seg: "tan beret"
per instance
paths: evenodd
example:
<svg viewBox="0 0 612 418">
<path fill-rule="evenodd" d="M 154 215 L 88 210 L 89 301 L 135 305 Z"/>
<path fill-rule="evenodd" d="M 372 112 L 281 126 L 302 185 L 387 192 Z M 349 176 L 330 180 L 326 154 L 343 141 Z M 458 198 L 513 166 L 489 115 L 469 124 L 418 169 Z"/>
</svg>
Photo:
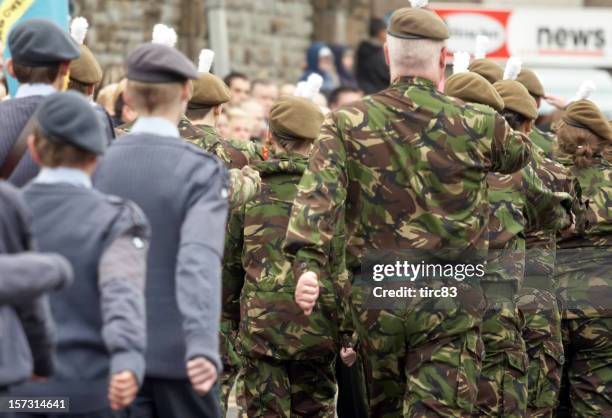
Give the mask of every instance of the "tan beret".
<svg viewBox="0 0 612 418">
<path fill-rule="evenodd" d="M 470 71 L 478 74 L 485 78 L 489 83 L 493 84 L 503 79 L 503 68 L 494 61 L 493 60 L 484 58 L 485 59 L 477 59 L 471 62 L 468 68 Z"/>
<path fill-rule="evenodd" d="M 567 124 L 578 127 L 588 129 L 596 135 L 608 141 L 612 141 L 612 129 L 607 119 L 596 105 L 591 100 L 579 100 L 573 102 L 568 106 L 564 115 L 563 119 Z"/>
<path fill-rule="evenodd" d="M 231 94 L 229 89 L 225 83 L 218 77 L 209 73 L 200 73 L 198 79 L 193 81 L 192 87 L 193 89 L 193 93 L 190 101 L 190 105 L 215 106 L 228 102 L 230 100 Z"/>
<path fill-rule="evenodd" d="M 272 133 L 282 138 L 287 138 L 307 140 L 314 140 L 318 135 L 324 116 L 319 107 L 309 100 L 305 98 L 294 96 L 281 96 L 272 106 L 270 111 L 269 122 L 270 129 Z"/>
<path fill-rule="evenodd" d="M 395 11 L 392 16 L 388 30 L 388 34 L 396 38 L 409 39 L 422 39 L 445 40 L 449 38 L 449 33 L 447 25 L 442 18 L 433 11 L 422 8 L 402 8 Z"/>
<path fill-rule="evenodd" d="M 523 68 L 519 74 L 516 80 L 526 87 L 530 94 L 537 97 L 541 97 L 545 96 L 544 88 L 536 74 L 530 69 Z"/>
<path fill-rule="evenodd" d="M 84 84 L 97 84 L 102 80 L 103 74 L 102 69 L 95 57 L 88 47 L 84 45 L 80 45 L 80 51 L 81 53 L 79 58 L 71 62 L 70 67 L 70 72 L 69 77 L 74 80 Z"/>
<path fill-rule="evenodd" d="M 493 86 L 503 99 L 505 105 L 504 109 L 507 109 L 517 113 L 529 119 L 534 120 L 538 118 L 538 108 L 535 100 L 521 83 L 513 80 L 503 80 L 495 83 Z"/>
<path fill-rule="evenodd" d="M 504 101 L 492 85 L 483 77 L 478 74 L 470 72 L 465 72 L 452 75 L 445 81 L 445 93 L 446 95 L 458 98 L 466 102 L 483 104 L 491 107 L 497 111 L 504 110 Z"/>
</svg>

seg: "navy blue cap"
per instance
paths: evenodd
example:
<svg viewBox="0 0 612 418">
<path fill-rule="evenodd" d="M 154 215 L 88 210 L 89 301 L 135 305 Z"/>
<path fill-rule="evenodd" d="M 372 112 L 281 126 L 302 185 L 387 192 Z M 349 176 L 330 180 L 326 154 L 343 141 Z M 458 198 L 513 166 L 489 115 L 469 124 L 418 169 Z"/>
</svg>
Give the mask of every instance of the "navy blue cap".
<svg viewBox="0 0 612 418">
<path fill-rule="evenodd" d="M 165 45 L 153 43 L 147 43 L 139 47 L 129 54 L 127 62 L 127 79 L 148 83 L 160 83 L 183 82 L 189 79 L 196 80 L 198 76 L 197 70 L 192 61 L 188 59 L 185 55 L 176 49 Z"/>
<path fill-rule="evenodd" d="M 98 155 L 103 154 L 106 148 L 106 142 L 102 122 L 90 102 L 81 94 L 73 91 L 56 93 L 46 97 L 36 111 L 36 118 L 45 138 L 51 142 L 72 145 Z"/>
<path fill-rule="evenodd" d="M 10 50 L 13 61 L 18 64 L 35 67 L 38 66 L 44 66 L 77 59 L 80 55 L 80 48 L 67 32 L 63 31 L 56 23 L 43 19 L 28 19 L 15 26 L 11 31 L 8 38 L 8 46 Z"/>
</svg>

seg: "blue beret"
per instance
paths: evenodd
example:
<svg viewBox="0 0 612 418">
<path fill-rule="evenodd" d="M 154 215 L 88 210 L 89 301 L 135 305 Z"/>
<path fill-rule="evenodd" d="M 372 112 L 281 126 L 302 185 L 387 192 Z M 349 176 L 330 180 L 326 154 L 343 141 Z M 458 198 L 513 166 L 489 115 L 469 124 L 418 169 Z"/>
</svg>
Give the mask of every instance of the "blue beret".
<svg viewBox="0 0 612 418">
<path fill-rule="evenodd" d="M 44 66 L 76 59 L 80 57 L 80 51 L 79 47 L 73 39 L 55 23 L 44 19 L 29 19 L 18 24 L 11 31 L 8 38 L 8 44 L 13 61 L 18 64 L 35 67 L 38 66 Z"/>
<path fill-rule="evenodd" d="M 87 101 L 83 95 L 76 92 L 70 91 L 68 92 L 55 93 L 46 97 L 36 111 L 36 118 L 45 138 L 51 142 L 72 145 L 98 155 L 103 154 L 106 147 L 106 142 L 102 123 L 91 103 Z"/>
<path fill-rule="evenodd" d="M 139 47 L 129 54 L 127 62 L 127 79 L 148 83 L 160 83 L 183 82 L 189 79 L 194 80 L 198 78 L 197 70 L 192 61 L 188 59 L 185 55 L 176 49 L 165 45 L 152 43 L 147 43 Z"/>
</svg>

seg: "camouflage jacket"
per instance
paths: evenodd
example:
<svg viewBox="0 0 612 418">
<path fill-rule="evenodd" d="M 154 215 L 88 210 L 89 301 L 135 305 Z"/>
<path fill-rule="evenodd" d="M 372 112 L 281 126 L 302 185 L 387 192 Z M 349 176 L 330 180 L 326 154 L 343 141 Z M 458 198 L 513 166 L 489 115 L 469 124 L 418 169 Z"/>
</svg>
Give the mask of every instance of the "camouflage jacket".
<svg viewBox="0 0 612 418">
<path fill-rule="evenodd" d="M 242 211 L 233 213 L 230 222 L 234 231 L 238 231 L 237 226 L 241 226 L 242 235 L 234 235 L 233 248 L 227 248 L 231 253 L 242 254 L 242 266 L 237 266 L 235 258 L 233 264 L 224 266 L 224 279 L 231 279 L 234 294 L 225 293 L 223 298 L 234 303 L 239 297 L 240 307 L 238 341 L 239 350 L 245 355 L 270 357 L 283 360 L 313 358 L 332 353 L 336 349 L 338 308 L 333 294 L 322 294 L 324 311 L 316 311 L 310 316 L 305 316 L 294 301 L 294 295 L 296 283 L 290 267 L 282 252 L 282 245 L 297 188 L 297 184 L 307 165 L 307 158 L 298 156 L 276 155 L 275 159 L 258 163 L 255 167 L 262 177 L 262 190 L 255 198 L 244 206 Z M 235 306 L 224 306 L 224 312 L 229 308 L 234 310 L 230 315 L 235 314 Z"/>
<path fill-rule="evenodd" d="M 263 160 L 263 152 L 261 147 L 250 141 L 244 141 L 229 139 L 224 139 L 219 136 L 214 127 L 206 125 L 194 125 L 199 131 L 198 137 L 194 139 L 194 143 L 207 152 L 217 155 L 230 168 L 241 168 L 251 163 Z"/>
<path fill-rule="evenodd" d="M 490 248 L 488 260 L 488 281 L 501 279 L 513 281 L 519 286 L 524 275 L 526 240 L 527 230 L 532 233 L 541 232 L 549 237 L 558 231 L 571 225 L 571 213 L 568 209 L 572 200 L 570 185 L 566 184 L 562 186 L 553 181 L 557 175 L 549 166 L 553 161 L 542 158 L 535 153 L 528 165 L 515 173 L 507 175 L 496 173 L 490 173 L 487 178 L 489 189 L 489 200 L 491 204 L 491 213 L 488 231 L 489 232 Z"/>
<path fill-rule="evenodd" d="M 612 163 L 602 158 L 596 161 L 590 168 L 579 168 L 574 166 L 571 158 L 564 156 L 559 159 L 579 181 L 582 200 L 585 206 L 584 212 L 577 220 L 575 233 L 570 237 L 558 240 L 556 276 L 559 280 L 559 294 L 564 306 L 564 318 L 588 317 L 612 317 Z"/>
<path fill-rule="evenodd" d="M 552 133 L 543 131 L 534 126 L 529 136 L 529 138 L 534 145 L 541 150 L 547 158 L 552 159 L 554 154 L 557 150 L 558 145 L 556 136 Z"/>
<path fill-rule="evenodd" d="M 431 81 L 415 77 L 405 77 L 397 80 L 386 90 L 346 106 L 328 115 L 310 157 L 309 166 L 301 180 L 289 225 L 284 249 L 292 261 L 297 275 L 308 269 L 318 273 L 328 261 L 331 240 L 336 230 L 335 223 L 341 211 L 346 210 L 347 252 L 347 265 L 351 270 L 358 269 L 366 250 L 441 249 L 487 251 L 486 229 L 489 215 L 486 175 L 492 171 L 511 173 L 523 167 L 530 160 L 531 148 L 526 137 L 512 130 L 501 116 L 491 109 L 466 104 L 439 92 Z M 321 280 L 322 287 L 332 287 L 325 280 Z"/>
</svg>

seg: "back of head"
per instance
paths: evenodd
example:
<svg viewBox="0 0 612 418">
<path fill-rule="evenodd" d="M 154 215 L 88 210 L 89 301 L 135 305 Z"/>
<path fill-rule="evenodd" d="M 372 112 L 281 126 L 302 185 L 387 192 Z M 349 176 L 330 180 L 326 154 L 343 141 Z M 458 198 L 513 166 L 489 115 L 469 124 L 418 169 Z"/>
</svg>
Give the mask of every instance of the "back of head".
<svg viewBox="0 0 612 418">
<path fill-rule="evenodd" d="M 280 139 L 303 141 L 314 141 L 318 135 L 324 116 L 319 107 L 310 100 L 303 97 L 291 96 L 282 96 L 273 103 L 270 113 L 269 122 L 270 130 L 274 136 Z"/>
<path fill-rule="evenodd" d="M 497 91 L 505 103 L 504 109 L 509 110 L 520 115 L 529 120 L 535 120 L 538 116 L 538 110 L 535 100 L 523 85 L 517 81 L 513 80 L 503 80 L 495 83 L 493 86 Z"/>
<path fill-rule="evenodd" d="M 373 17 L 370 19 L 369 26 L 369 36 L 372 38 L 376 38 L 381 32 L 386 30 L 387 26 L 384 20 L 377 17 Z"/>
<path fill-rule="evenodd" d="M 601 156 L 605 148 L 612 143 L 612 129 L 608 121 L 598 107 L 591 100 L 578 100 L 569 105 L 557 130 L 557 135 L 560 147 L 562 151 L 573 156 L 576 166 L 581 167 L 587 167 L 593 164 L 593 158 Z"/>
<path fill-rule="evenodd" d="M 503 68 L 494 61 L 490 59 L 482 58 L 484 59 L 477 59 L 471 62 L 469 66 L 469 71 L 476 73 L 480 75 L 486 79 L 489 83 L 493 84 L 503 79 Z"/>
<path fill-rule="evenodd" d="M 70 67 L 70 81 L 75 82 L 77 88 L 73 88 L 82 92 L 78 85 L 79 84 L 86 86 L 97 85 L 102 79 L 103 73 L 100 65 L 91 51 L 84 43 L 85 38 L 89 27 L 87 20 L 82 17 L 76 17 L 71 23 L 71 36 L 80 47 L 81 54 L 79 58 L 71 62 Z"/>
<path fill-rule="evenodd" d="M 543 86 L 536 74 L 531 69 L 523 68 L 519 74 L 516 80 L 524 86 L 528 90 L 530 94 L 536 98 L 540 98 L 545 96 L 545 91 Z"/>
<path fill-rule="evenodd" d="M 483 104 L 489 106 L 500 113 L 504 108 L 504 101 L 495 88 L 483 77 L 478 74 L 470 72 L 464 72 L 453 75 L 446 80 L 444 93 L 449 96 L 458 98 L 466 102 Z"/>
</svg>

